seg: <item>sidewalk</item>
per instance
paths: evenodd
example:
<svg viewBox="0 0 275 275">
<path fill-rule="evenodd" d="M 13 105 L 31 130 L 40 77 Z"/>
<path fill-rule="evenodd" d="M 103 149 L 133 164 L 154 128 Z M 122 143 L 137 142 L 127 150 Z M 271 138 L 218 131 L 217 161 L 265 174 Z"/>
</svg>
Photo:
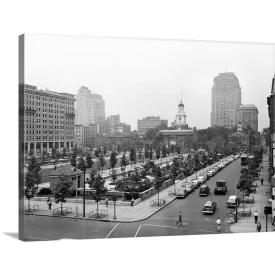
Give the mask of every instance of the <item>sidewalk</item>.
<svg viewBox="0 0 275 275">
<path fill-rule="evenodd" d="M 234 224 L 229 226 L 229 231 L 232 233 L 241 233 L 256 232 L 256 226 L 254 218 L 254 211 L 257 210 L 258 214 L 258 220 L 261 224 L 261 232 L 266 232 L 266 217 L 264 213 L 264 206 L 270 206 L 269 202 L 270 194 L 268 193 L 270 189 L 268 181 L 268 157 L 264 154 L 263 161 L 263 170 L 260 174 L 260 178 L 264 177 L 264 182 L 262 187 L 260 181 L 258 181 L 258 185 L 256 191 L 254 195 L 254 204 L 251 204 L 251 215 L 250 217 L 238 217 L 238 222 Z M 273 226 L 271 225 L 272 221 L 272 215 L 268 215 L 267 228 L 267 232 L 273 231 Z M 239 207 L 240 208 L 242 207 L 242 203 Z M 246 203 L 245 206 L 250 206 Z"/>
<path fill-rule="evenodd" d="M 105 206 L 103 200 L 99 206 L 99 210 L 108 210 L 108 216 L 103 219 L 93 219 L 98 220 L 124 222 L 134 222 L 143 220 L 148 218 L 153 215 L 161 209 L 176 199 L 176 195 L 168 195 L 168 190 L 174 190 L 174 185 L 170 185 L 172 186 L 166 188 L 159 192 L 159 198 L 164 200 L 165 200 L 165 205 L 160 207 L 150 207 L 150 202 L 153 200 L 158 198 L 158 194 L 157 193 L 145 200 L 138 203 L 132 207 L 130 206 L 116 205 L 116 219 L 114 219 L 114 209 L 113 202 L 109 201 L 108 207 Z M 60 207 L 60 204 L 55 204 L 55 202 L 52 202 L 52 210 L 47 210 L 49 209 L 46 201 L 31 201 L 31 205 L 39 205 L 39 210 L 32 215 L 39 215 L 55 217 L 53 214 L 53 209 Z M 67 207 L 72 207 L 73 213 L 69 214 L 64 217 L 71 218 L 79 218 L 83 219 L 83 203 L 66 203 L 62 206 Z M 91 204 L 85 204 L 85 219 L 89 219 L 89 212 L 96 209 L 96 204 L 95 203 Z M 176 189 L 182 189 L 181 185 L 186 181 L 186 179 L 182 180 L 177 180 L 175 186 Z M 196 173 L 195 173 L 187 178 L 187 182 L 190 181 L 195 177 Z M 25 198 L 24 205 L 28 205 L 28 201 Z M 199 171 L 197 173 L 198 176 L 203 169 Z M 203 170 L 208 171 L 208 167 Z M 78 217 L 76 211 L 76 205 L 77 207 Z"/>
</svg>

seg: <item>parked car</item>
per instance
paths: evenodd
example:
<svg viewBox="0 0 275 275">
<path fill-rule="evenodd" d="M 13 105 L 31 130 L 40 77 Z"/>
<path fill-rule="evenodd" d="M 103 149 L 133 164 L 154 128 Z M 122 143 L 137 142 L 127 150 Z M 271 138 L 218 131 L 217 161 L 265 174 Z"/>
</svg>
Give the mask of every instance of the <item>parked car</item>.
<svg viewBox="0 0 275 275">
<path fill-rule="evenodd" d="M 203 209 L 203 213 L 206 214 L 213 214 L 215 211 L 217 207 L 217 203 L 216 202 L 208 201 L 207 201 L 204 206 Z"/>
<path fill-rule="evenodd" d="M 193 181 L 192 179 L 192 183 L 195 189 L 197 189 L 199 187 L 200 183 L 198 180 L 194 179 Z"/>
<path fill-rule="evenodd" d="M 210 193 L 210 189 L 208 185 L 204 184 L 203 186 L 202 184 L 199 190 L 199 195 L 202 196 L 206 196 Z"/>
<path fill-rule="evenodd" d="M 207 180 L 207 178 L 204 174 L 203 176 L 199 176 L 198 179 L 198 180 L 200 183 L 201 184 L 205 183 Z"/>
<path fill-rule="evenodd" d="M 185 186 L 186 186 L 186 188 L 187 192 L 192 193 L 195 189 L 195 188 L 192 182 L 187 182 Z"/>
<path fill-rule="evenodd" d="M 229 208 L 233 207 L 234 208 L 239 205 L 240 201 L 240 198 L 238 196 L 232 195 L 231 195 L 227 201 L 227 207 Z"/>
<path fill-rule="evenodd" d="M 207 173 L 208 176 L 210 177 L 214 176 L 215 173 L 214 170 L 209 170 Z"/>
<path fill-rule="evenodd" d="M 176 199 L 181 199 L 186 198 L 187 195 L 188 197 L 188 191 L 185 189 L 179 189 L 176 196 L 178 198 Z"/>
</svg>

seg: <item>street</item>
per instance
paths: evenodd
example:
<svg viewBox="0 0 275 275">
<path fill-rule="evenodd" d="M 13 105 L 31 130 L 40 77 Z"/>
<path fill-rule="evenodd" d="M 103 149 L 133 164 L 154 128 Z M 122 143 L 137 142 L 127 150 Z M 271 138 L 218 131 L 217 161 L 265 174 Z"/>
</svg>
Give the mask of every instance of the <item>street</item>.
<svg viewBox="0 0 275 275">
<path fill-rule="evenodd" d="M 158 212 L 150 218 L 143 221 L 130 223 L 101 222 L 101 221 L 82 220 L 54 217 L 45 217 L 25 215 L 25 236 L 30 238 L 44 240 L 56 240 L 62 238 L 82 239 L 83 238 L 103 238 L 140 237 L 162 236 L 185 235 L 208 234 L 217 234 L 216 220 L 219 216 L 222 222 L 221 233 L 227 233 L 227 225 L 225 221 L 228 216 L 230 211 L 226 206 L 226 202 L 229 196 L 233 194 L 237 194 L 236 186 L 240 176 L 240 159 L 239 159 L 230 164 L 207 181 L 207 185 L 211 188 L 211 193 L 206 197 L 200 197 L 198 194 L 199 190 L 197 189 L 185 199 L 174 201 Z M 217 180 L 227 180 L 228 191 L 226 195 L 214 195 L 213 191 Z M 201 210 L 208 199 L 217 202 L 217 209 L 213 215 L 204 215 Z M 175 225 L 178 219 L 178 215 L 181 210 L 183 221 L 183 226 Z"/>
</svg>

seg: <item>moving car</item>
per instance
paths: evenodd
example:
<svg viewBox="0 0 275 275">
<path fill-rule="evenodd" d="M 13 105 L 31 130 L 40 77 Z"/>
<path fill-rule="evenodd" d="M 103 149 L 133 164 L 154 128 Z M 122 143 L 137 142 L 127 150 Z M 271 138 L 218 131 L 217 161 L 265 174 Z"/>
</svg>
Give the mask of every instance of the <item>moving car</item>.
<svg viewBox="0 0 275 275">
<path fill-rule="evenodd" d="M 204 206 L 203 209 L 203 213 L 206 214 L 213 214 L 215 211 L 217 207 L 217 203 L 216 202 L 208 201 L 207 201 Z"/>
<path fill-rule="evenodd" d="M 238 206 L 240 202 L 240 200 L 238 196 L 232 195 L 231 195 L 227 201 L 227 207 L 229 208 L 233 207 L 232 208 L 238 207 Z"/>
<path fill-rule="evenodd" d="M 202 196 L 206 196 L 210 193 L 210 189 L 208 185 L 205 184 L 201 186 L 199 190 L 199 195 Z"/>
<path fill-rule="evenodd" d="M 215 187 L 214 192 L 215 196 L 217 194 L 223 194 L 225 195 L 227 191 L 227 182 L 223 180 L 218 180 L 216 183 L 216 187 Z"/>
<path fill-rule="evenodd" d="M 186 189 L 179 189 L 176 196 L 178 198 L 176 199 L 180 199 L 187 198 L 185 197 L 189 194 L 188 193 Z"/>
</svg>

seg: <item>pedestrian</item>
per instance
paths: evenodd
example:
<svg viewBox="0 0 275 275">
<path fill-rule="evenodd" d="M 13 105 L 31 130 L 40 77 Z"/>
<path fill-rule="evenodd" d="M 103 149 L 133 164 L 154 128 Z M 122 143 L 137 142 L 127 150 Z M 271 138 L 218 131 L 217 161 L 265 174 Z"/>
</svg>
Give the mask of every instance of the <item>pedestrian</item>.
<svg viewBox="0 0 275 275">
<path fill-rule="evenodd" d="M 258 218 L 258 213 L 256 209 L 254 213 L 255 224 L 257 224 Z"/>
<path fill-rule="evenodd" d="M 49 206 L 49 210 L 51 210 L 52 203 L 51 202 L 50 200 L 48 206 Z"/>
<path fill-rule="evenodd" d="M 221 229 L 221 221 L 218 216 L 216 223 L 217 225 L 217 229 L 219 233 Z"/>
<path fill-rule="evenodd" d="M 133 206 L 134 202 L 134 198 L 132 196 L 131 204 L 131 208 Z"/>
<path fill-rule="evenodd" d="M 105 204 L 107 208 L 108 206 L 108 198 L 106 196 L 105 200 Z"/>
<path fill-rule="evenodd" d="M 234 224 L 234 220 L 232 211 L 231 210 L 230 217 L 230 223 L 233 224 Z"/>
<path fill-rule="evenodd" d="M 263 186 L 263 181 L 264 181 L 262 177 L 261 179 L 261 186 Z"/>
<path fill-rule="evenodd" d="M 260 222 L 258 222 L 256 227 L 256 231 L 260 232 L 261 230 L 261 226 Z"/>
<path fill-rule="evenodd" d="M 51 210 L 51 206 L 52 206 L 50 199 L 50 198 L 49 196 L 47 201 L 48 207 L 48 209 Z"/>
<path fill-rule="evenodd" d="M 180 211 L 179 213 L 178 222 L 177 220 L 176 224 L 180 224 L 182 227 L 182 216 Z"/>
</svg>

